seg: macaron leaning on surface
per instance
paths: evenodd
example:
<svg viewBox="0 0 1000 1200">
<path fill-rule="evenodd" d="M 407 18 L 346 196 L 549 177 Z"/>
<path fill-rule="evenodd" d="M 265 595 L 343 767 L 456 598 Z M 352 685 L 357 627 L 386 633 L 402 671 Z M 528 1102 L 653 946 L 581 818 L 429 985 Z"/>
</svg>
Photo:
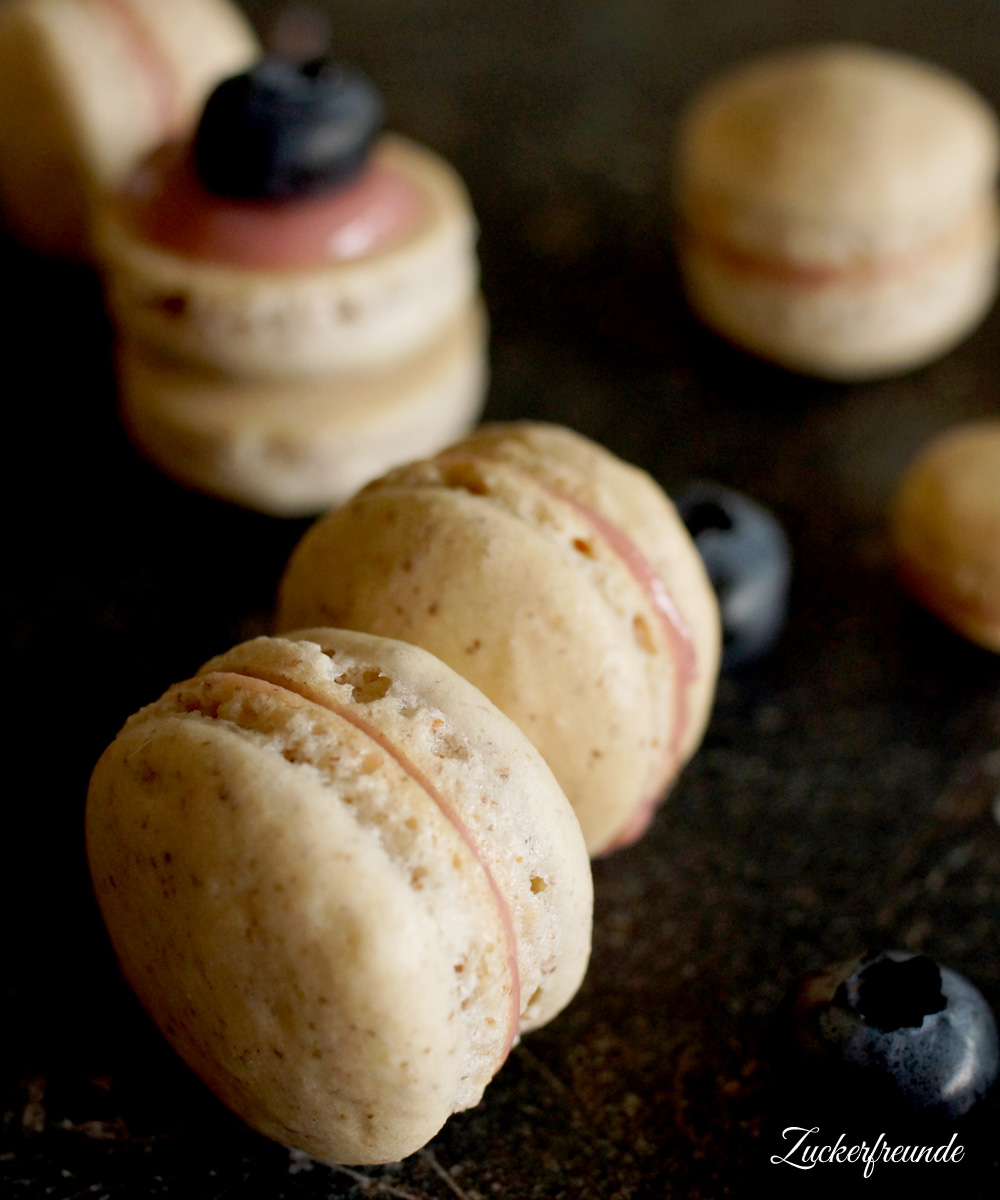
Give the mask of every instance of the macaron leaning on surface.
<svg viewBox="0 0 1000 1200">
<path fill-rule="evenodd" d="M 9 0 L 0 7 L 0 196 L 7 221 L 24 240 L 42 252 L 89 258 L 92 211 L 99 195 L 121 183 L 145 154 L 165 140 L 188 132 L 207 93 L 220 78 L 242 68 L 259 54 L 258 42 L 240 9 L 226 0 L 168 0 Z"/>
<path fill-rule="evenodd" d="M 1000 146 L 996 114 L 974 90 L 942 68 L 897 53 L 868 46 L 832 44 L 781 51 L 734 70 L 706 86 L 682 119 L 676 159 L 679 257 L 690 302 L 708 325 L 741 347 L 797 371 L 837 380 L 901 372 L 946 352 L 977 324 L 993 301 L 996 287 L 998 237 L 995 187 Z"/>
<path fill-rule="evenodd" d="M 960 424 L 936 436 L 921 451 L 903 475 L 893 501 L 890 535 L 900 579 L 914 598 L 961 635 L 987 649 L 1000 653 L 1000 420 L 994 419 Z"/>
<path fill-rule="evenodd" d="M 576 820 L 547 767 L 517 729 L 468 683 L 421 649 L 362 634 L 321 629 L 244 642 L 131 718 L 95 768 L 87 803 L 87 849 L 97 898 L 126 978 L 171 1044 L 225 1103 L 259 1132 L 330 1162 L 392 1162 L 420 1148 L 455 1111 L 474 1106 L 518 1035 L 549 1020 L 569 1002 L 583 977 L 589 952 L 592 893 L 587 857 Z"/>
<path fill-rule="evenodd" d="M 651 478 L 585 438 L 559 427 L 525 423 L 483 428 L 435 458 L 392 471 L 314 525 L 293 553 L 280 588 L 277 619 L 280 629 L 322 622 L 367 630 L 424 646 L 477 685 L 526 733 L 545 758 L 574 806 L 590 853 L 599 853 L 640 837 L 661 797 L 701 739 L 710 709 L 718 666 L 720 634 L 717 604 L 699 556 L 671 503 Z"/>
</svg>

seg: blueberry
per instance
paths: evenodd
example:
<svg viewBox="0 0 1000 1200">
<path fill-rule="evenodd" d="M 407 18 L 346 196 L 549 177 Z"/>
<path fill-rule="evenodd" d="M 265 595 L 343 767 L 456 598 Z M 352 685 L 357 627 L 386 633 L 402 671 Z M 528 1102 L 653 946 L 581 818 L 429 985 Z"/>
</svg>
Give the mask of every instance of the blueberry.
<svg viewBox="0 0 1000 1200">
<path fill-rule="evenodd" d="M 304 63 L 273 56 L 263 58 L 248 71 L 223 81 L 210 95 L 194 139 L 195 167 L 204 186 L 214 194 L 243 199 L 283 199 L 304 196 L 347 183 L 358 174 L 384 121 L 384 108 L 375 87 L 357 71 L 321 60 Z"/>
<path fill-rule="evenodd" d="M 791 571 L 791 557 L 788 541 L 781 527 L 772 514 L 744 494 L 708 482 L 691 485 L 674 501 L 704 562 L 719 601 L 723 631 L 723 664 L 730 667 L 758 658 L 770 648 L 784 624 Z"/>
<path fill-rule="evenodd" d="M 790 997 L 792 1057 L 799 1077 L 828 1092 L 830 1101 L 844 1110 L 865 1111 L 886 1122 L 918 1116 L 953 1121 L 963 1116 L 992 1087 L 1000 1067 L 1000 1047 L 994 1016 L 980 992 L 962 976 L 924 956 L 891 950 L 814 972 L 803 979 Z"/>
</svg>

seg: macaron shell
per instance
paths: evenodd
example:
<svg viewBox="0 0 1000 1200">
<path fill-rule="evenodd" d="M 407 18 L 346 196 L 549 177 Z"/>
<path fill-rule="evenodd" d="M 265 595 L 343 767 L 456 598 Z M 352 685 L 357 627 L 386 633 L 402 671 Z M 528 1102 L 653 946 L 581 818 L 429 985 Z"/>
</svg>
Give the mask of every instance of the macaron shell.
<svg viewBox="0 0 1000 1200">
<path fill-rule="evenodd" d="M 118 343 L 119 413 L 131 440 L 145 457 L 180 483 L 254 509 L 285 517 L 315 513 L 341 502 L 373 478 L 415 454 L 431 454 L 466 431 L 480 411 L 486 388 L 486 317 L 481 305 L 473 302 L 430 343 L 384 369 L 354 376 L 280 383 L 236 381 L 214 372 L 188 367 L 128 339 Z"/>
<path fill-rule="evenodd" d="M 892 544 L 903 583 L 916 599 L 959 633 L 988 649 L 1000 653 L 1000 420 L 965 423 L 943 433 L 930 442 L 906 471 L 894 498 L 891 520 Z"/>
<path fill-rule="evenodd" d="M 464 1062 L 452 1013 L 454 973 L 428 914 L 413 901 L 413 889 L 344 806 L 331 803 L 328 788 L 299 772 L 289 788 L 290 766 L 281 757 L 207 721 L 173 720 L 152 728 L 139 722 L 120 736 L 95 769 L 87 811 L 88 851 L 99 901 L 127 978 L 165 1035 L 223 1101 L 259 1131 L 329 1161 L 393 1161 L 425 1143 L 450 1114 Z"/>
<path fill-rule="evenodd" d="M 107 269 L 110 306 L 121 332 L 186 362 L 225 372 L 234 378 L 275 379 L 346 376 L 396 363 L 433 339 L 473 303 L 479 278 L 474 246 L 476 227 L 465 187 L 452 168 L 431 151 L 395 134 L 381 137 L 373 152 L 379 162 L 406 177 L 421 194 L 426 213 L 399 241 L 361 258 L 290 271 L 237 269 L 167 252 L 139 238 L 123 221 L 113 200 L 104 207 L 98 234 Z"/>
<path fill-rule="evenodd" d="M 626 821 L 666 753 L 668 729 L 654 727 L 648 691 L 646 652 L 600 591 L 588 585 L 573 551 L 486 498 L 465 491 L 379 484 L 328 516 L 310 530 L 295 552 L 282 582 L 277 619 L 279 629 L 318 622 L 365 630 L 423 646 L 480 688 L 539 748 L 572 803 L 591 852 L 606 846 Z"/>
<path fill-rule="evenodd" d="M 680 209 L 691 223 L 744 250 L 802 263 L 838 265 L 860 259 L 890 257 L 921 249 L 966 221 L 972 207 L 992 191 L 1000 155 L 996 115 L 976 92 L 946 70 L 904 55 L 864 45 L 832 44 L 778 52 L 730 72 L 702 91 L 683 119 L 678 158 Z"/>
<path fill-rule="evenodd" d="M 512 463 L 543 480 L 548 486 L 595 511 L 631 541 L 662 581 L 689 635 L 695 656 L 694 675 L 687 688 L 687 724 L 678 749 L 682 761 L 686 761 L 700 743 L 711 711 L 721 652 L 721 628 L 715 595 L 700 558 L 673 504 L 649 474 L 614 456 L 599 445 L 558 426 L 528 422 L 480 426 L 462 442 L 464 452 Z"/>
<path fill-rule="evenodd" d="M 718 246 L 681 233 L 682 269 L 690 302 L 705 323 L 736 344 L 760 356 L 797 371 L 834 380 L 861 380 L 912 369 L 947 352 L 971 331 L 989 311 L 997 291 L 998 220 L 996 206 L 991 196 L 954 238 L 904 259 L 843 276 L 817 280 L 772 268 L 760 271 L 729 255 Z"/>
</svg>

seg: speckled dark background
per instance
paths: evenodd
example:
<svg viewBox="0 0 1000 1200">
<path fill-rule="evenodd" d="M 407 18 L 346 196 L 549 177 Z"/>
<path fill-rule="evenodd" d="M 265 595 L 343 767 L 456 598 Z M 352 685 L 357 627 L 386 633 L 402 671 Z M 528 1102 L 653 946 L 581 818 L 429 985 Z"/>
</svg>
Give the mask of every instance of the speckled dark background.
<svg viewBox="0 0 1000 1200">
<path fill-rule="evenodd" d="M 781 995 L 799 973 L 877 944 L 920 949 L 968 974 L 1000 1008 L 1000 745 L 1000 660 L 959 641 L 899 596 L 887 562 L 883 515 L 895 478 L 926 436 L 960 418 L 997 410 L 999 312 L 946 360 L 903 378 L 857 388 L 810 383 L 752 361 L 694 326 L 679 297 L 668 228 L 669 143 L 679 104 L 715 70 L 774 45 L 820 38 L 858 38 L 908 50 L 951 66 L 999 103 L 1000 16 L 994 0 L 837 1 L 511 0 L 494 5 L 458 0 L 329 0 L 337 52 L 365 67 L 384 89 L 394 126 L 445 152 L 467 178 L 481 221 L 484 287 L 494 326 L 490 418 L 526 416 L 565 422 L 650 470 L 668 487 L 707 474 L 749 491 L 781 515 L 798 562 L 787 632 L 768 661 L 722 681 L 706 741 L 642 844 L 597 864 L 593 965 L 580 995 L 560 1018 L 519 1046 L 477 1110 L 454 1118 L 428 1148 L 401 1165 L 361 1170 L 319 1167 L 244 1130 L 171 1055 L 120 981 L 90 894 L 82 848 L 82 808 L 90 766 L 129 713 L 233 641 L 266 629 L 276 576 L 305 523 L 275 521 L 179 491 L 134 457 L 115 426 L 108 336 L 96 281 L 85 270 L 40 262 L 7 243 L 0 248 L 7 294 L 4 487 L 6 780 L 0 851 L 3 927 L 0 943 L 0 1196 L 22 1198 L 398 1197 L 402 1200 L 711 1197 L 879 1190 L 851 1166 L 800 1174 L 767 1161 L 777 1151 L 768 1035 Z M 881 1184 L 915 1195 L 931 1185 L 969 1197 L 996 1196 L 1000 1179 L 997 1097 L 966 1130 L 963 1168 L 880 1167 Z M 274 5 L 247 0 L 249 14 L 263 26 Z"/>
</svg>

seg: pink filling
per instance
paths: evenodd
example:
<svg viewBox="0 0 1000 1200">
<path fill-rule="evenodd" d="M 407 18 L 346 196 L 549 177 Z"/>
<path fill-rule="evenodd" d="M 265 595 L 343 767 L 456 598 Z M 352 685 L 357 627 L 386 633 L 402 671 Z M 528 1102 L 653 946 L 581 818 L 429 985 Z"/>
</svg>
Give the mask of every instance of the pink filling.
<svg viewBox="0 0 1000 1200">
<path fill-rule="evenodd" d="M 651 794 L 632 815 L 626 825 L 609 846 L 609 850 L 623 847 L 637 840 L 649 826 L 658 803 L 678 770 L 681 744 L 689 722 L 688 688 L 697 675 L 696 655 L 690 631 L 665 584 L 639 549 L 621 530 L 593 508 L 570 495 L 553 488 L 546 489 L 573 506 L 608 544 L 642 589 L 653 607 L 672 653 L 677 672 L 677 684 L 675 688 L 675 718 L 662 768 Z"/>
<path fill-rule="evenodd" d="M 195 173 L 188 143 L 174 142 L 161 147 L 147 159 L 117 199 L 122 219 L 144 240 L 186 257 L 238 268 L 299 269 L 352 260 L 380 251 L 407 236 L 426 210 L 426 198 L 404 174 L 386 164 L 373 159 L 349 185 L 304 198 L 287 200 L 242 200 L 214 195 L 205 189 Z"/>
<path fill-rule="evenodd" d="M 697 675 L 696 653 L 690 631 L 665 584 L 633 541 L 595 509 L 566 492 L 522 470 L 538 486 L 557 499 L 572 506 L 603 539 L 636 581 L 648 599 L 659 621 L 677 670 L 673 727 L 661 769 L 651 793 L 630 816 L 625 826 L 605 849 L 609 851 L 629 845 L 640 838 L 647 829 L 679 766 L 681 744 L 689 723 L 688 689 Z M 477 463 L 475 456 L 443 453 L 435 461 L 442 463 Z M 512 464 L 500 460 L 503 466 L 517 470 Z"/>
<path fill-rule="evenodd" d="M 770 257 L 764 251 L 737 247 L 720 235 L 709 230 L 697 230 L 690 222 L 682 224 L 682 232 L 689 242 L 713 258 L 724 269 L 748 278 L 805 292 L 841 286 L 872 286 L 911 275 L 936 255 L 958 252 L 962 246 L 981 240 L 992 221 L 992 213 L 977 210 L 968 219 L 920 249 L 884 258 L 859 258 L 840 265 L 803 263 L 790 258 Z"/>
<path fill-rule="evenodd" d="M 727 268 L 740 274 L 780 284 L 785 284 L 803 291 L 818 290 L 832 285 L 860 281 L 874 277 L 874 272 L 859 266 L 851 268 L 841 268 L 829 266 L 809 266 L 789 260 L 772 259 L 760 254 L 740 250 L 723 241 L 699 238 L 702 248 L 707 250 Z"/>
<path fill-rule="evenodd" d="M 272 677 L 252 676 L 234 672 L 211 672 L 199 678 L 224 678 L 250 690 L 262 692 L 275 690 L 297 697 L 295 702 L 304 701 L 316 704 L 334 713 L 353 725 L 388 753 L 411 779 L 425 792 L 455 829 L 480 864 L 494 898 L 503 929 L 511 981 L 511 1004 L 506 1038 L 495 1070 L 499 1070 L 508 1057 L 518 1030 L 520 1015 L 520 984 L 514 925 L 510 908 L 494 876 L 466 826 L 446 798 L 412 762 L 389 742 L 381 732 L 349 708 L 319 693 L 298 681 L 276 674 Z"/>
<path fill-rule="evenodd" d="M 182 119 L 177 81 L 171 62 L 153 33 L 142 21 L 128 0 L 89 0 L 97 7 L 102 8 L 116 25 L 119 32 L 147 85 L 159 127 L 160 138 L 176 135 L 180 130 Z"/>
</svg>

